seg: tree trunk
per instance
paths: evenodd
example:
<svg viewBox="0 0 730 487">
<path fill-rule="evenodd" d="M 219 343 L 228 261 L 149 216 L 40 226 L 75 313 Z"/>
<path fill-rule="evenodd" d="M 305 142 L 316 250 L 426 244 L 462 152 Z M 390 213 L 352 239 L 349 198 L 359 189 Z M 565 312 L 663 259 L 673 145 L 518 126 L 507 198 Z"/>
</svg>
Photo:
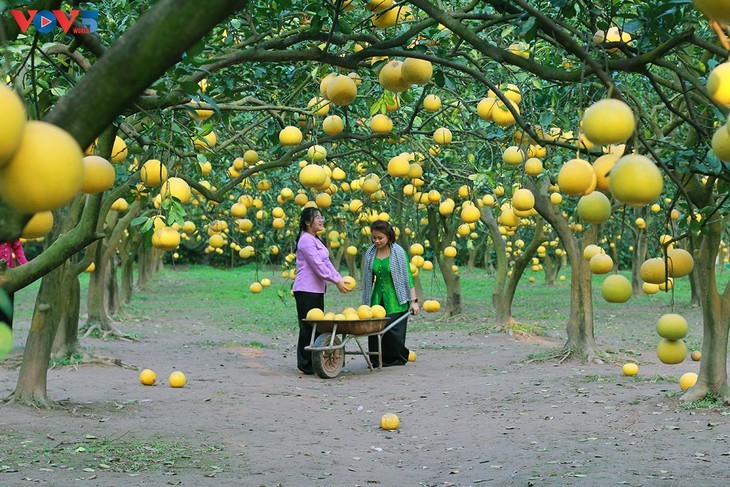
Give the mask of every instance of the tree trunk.
<svg viewBox="0 0 730 487">
<path fill-rule="evenodd" d="M 111 321 L 106 311 L 105 302 L 105 275 L 107 271 L 107 264 L 101 256 L 103 245 L 98 245 L 95 260 L 96 267 L 90 278 L 88 288 L 88 315 L 85 327 L 87 329 L 93 326 L 98 326 L 103 330 L 108 329 Z"/>
<path fill-rule="evenodd" d="M 122 254 L 122 268 L 121 275 L 120 298 L 122 305 L 130 305 L 133 294 L 134 284 L 134 251 L 125 250 Z"/>
<path fill-rule="evenodd" d="M 631 272 L 632 292 L 633 296 L 640 296 L 644 294 L 642 287 L 643 286 L 643 282 L 640 277 L 639 272 L 641 265 L 646 259 L 648 248 L 648 240 L 644 229 L 637 229 L 634 245 L 634 249 L 632 253 L 631 268 Z"/>
<path fill-rule="evenodd" d="M 574 233 L 570 230 L 567 222 L 560 211 L 551 203 L 547 195 L 547 182 L 543 181 L 539 191 L 532 180 L 528 179 L 525 185 L 535 194 L 535 208 L 542 217 L 551 224 L 563 244 L 567 258 L 571 266 L 571 306 L 569 318 L 566 328 L 568 338 L 564 347 L 566 351 L 581 357 L 590 362 L 601 362 L 594 337 L 592 298 L 591 285 L 591 273 L 587 262 L 583 257 L 583 244 L 591 243 L 598 233 L 595 225 L 588 226 L 581 245 Z"/>
<path fill-rule="evenodd" d="M 13 397 L 14 402 L 45 408 L 52 406 L 47 396 L 47 372 L 53 343 L 61 316 L 66 303 L 65 290 L 62 285 L 68 264 L 66 263 L 43 276 L 37 297 L 31 325 L 25 345 L 24 354 L 16 387 Z"/>
<path fill-rule="evenodd" d="M 543 259 L 543 267 L 545 278 L 545 284 L 551 286 L 555 285 L 557 280 L 558 274 L 561 268 L 561 261 L 558 259 L 554 259 L 552 255 L 548 252 Z"/>
<path fill-rule="evenodd" d="M 119 291 L 117 276 L 117 272 L 118 264 L 116 256 L 113 254 L 108 263 L 108 267 L 105 280 L 106 296 L 106 303 L 108 316 L 113 317 L 119 315 L 121 311 Z"/>
<path fill-rule="evenodd" d="M 140 246 L 138 252 L 138 275 L 137 286 L 140 288 L 144 288 L 149 281 L 154 270 L 154 254 L 151 248 L 145 248 L 144 246 Z"/>
<path fill-rule="evenodd" d="M 728 333 L 730 329 L 730 282 L 726 286 L 722 296 L 718 291 L 715 272 L 715 264 L 722 234 L 728 222 L 725 218 L 723 221 L 706 225 L 702 232 L 699 257 L 695 262 L 694 272 L 698 273 L 703 320 L 703 345 L 699 376 L 696 384 L 687 390 L 680 400 L 685 401 L 691 401 L 705 398 L 708 393 L 712 393 L 726 404 L 730 404 L 730 392 L 727 381 L 727 361 Z"/>
<path fill-rule="evenodd" d="M 505 241 L 499 231 L 499 226 L 495 218 L 491 207 L 486 206 L 481 209 L 481 220 L 486 226 L 492 237 L 493 245 L 496 255 L 496 272 L 492 290 L 492 301 L 495 311 L 495 326 L 504 328 L 512 326 L 515 322 L 511 312 L 512 298 L 505 299 L 504 290 L 507 280 L 508 264 Z"/>
<path fill-rule="evenodd" d="M 66 274 L 64 278 L 65 282 L 62 287 L 66 297 L 66 301 L 62 311 L 51 351 L 51 356 L 56 359 L 60 359 L 69 357 L 80 350 L 80 344 L 78 338 L 78 329 L 80 313 L 80 301 L 81 295 L 78 274 L 72 272 Z"/>
<path fill-rule="evenodd" d="M 429 222 L 428 226 L 429 240 L 432 246 L 434 254 L 434 258 L 437 262 L 445 284 L 447 295 L 445 310 L 446 316 L 455 316 L 461 314 L 463 310 L 461 298 L 461 290 L 460 277 L 453 271 L 454 258 L 448 258 L 442 255 L 443 249 L 447 246 L 443 242 L 450 242 L 454 232 L 443 236 L 443 238 L 439 238 L 439 227 L 437 223 L 437 210 L 434 208 L 428 208 L 428 218 Z"/>
</svg>

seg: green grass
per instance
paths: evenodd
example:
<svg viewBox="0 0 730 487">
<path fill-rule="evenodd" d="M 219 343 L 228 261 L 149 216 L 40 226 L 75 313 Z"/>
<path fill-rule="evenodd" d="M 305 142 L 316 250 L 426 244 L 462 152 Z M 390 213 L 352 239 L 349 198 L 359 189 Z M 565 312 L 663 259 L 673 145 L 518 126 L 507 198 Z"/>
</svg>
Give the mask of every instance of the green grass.
<svg viewBox="0 0 730 487">
<path fill-rule="evenodd" d="M 295 302 L 290 292 L 292 281 L 281 277 L 279 268 L 275 266 L 265 267 L 249 264 L 232 269 L 222 269 L 205 266 L 168 267 L 155 276 L 145 289 L 136 291 L 132 304 L 124 308 L 134 319 L 161 320 L 187 320 L 190 315 L 222 328 L 271 336 L 295 331 L 297 327 Z M 658 341 L 655 329 L 655 320 L 664 313 L 677 312 L 684 315 L 690 324 L 690 332 L 685 339 L 690 350 L 699 348 L 701 343 L 701 316 L 699 308 L 688 308 L 690 293 L 688 279 L 678 279 L 673 293 L 636 297 L 623 304 L 605 303 L 600 294 L 600 286 L 606 276 L 593 276 L 594 334 L 599 345 L 607 348 L 607 354 L 637 354 L 636 350 L 652 350 Z M 570 311 L 570 269 L 563 269 L 560 274 L 567 278 L 552 286 L 544 285 L 544 274 L 527 271 L 516 293 L 513 304 L 513 316 L 518 323 L 515 332 L 535 336 L 546 335 L 560 341 L 566 338 L 565 328 Z M 422 331 L 452 331 L 457 329 L 480 333 L 493 331 L 495 313 L 491 301 L 494 275 L 482 269 L 469 270 L 462 268 L 459 273 L 464 314 L 449 318 L 442 312 L 433 314 L 425 313 L 409 320 L 411 329 Z M 418 276 L 425 298 L 445 301 L 446 289 L 438 271 L 421 271 Z M 325 298 L 325 310 L 339 311 L 346 307 L 359 305 L 361 285 L 351 294 L 341 294 L 331 285 Z M 16 312 L 19 319 L 30 321 L 38 282 L 16 293 Z M 249 284 L 268 276 L 272 284 L 260 294 L 249 293 Z M 551 349 L 531 356 L 529 360 L 548 360 L 563 357 Z M 82 316 L 85 311 L 88 274 L 81 276 L 82 296 Z M 718 271 L 718 283 L 721 289 L 730 280 L 730 272 Z M 242 343 L 236 345 L 262 347 L 266 344 Z M 534 284 L 526 281 L 531 275 L 538 279 Z M 193 307 L 199 312 L 187 313 Z"/>
</svg>

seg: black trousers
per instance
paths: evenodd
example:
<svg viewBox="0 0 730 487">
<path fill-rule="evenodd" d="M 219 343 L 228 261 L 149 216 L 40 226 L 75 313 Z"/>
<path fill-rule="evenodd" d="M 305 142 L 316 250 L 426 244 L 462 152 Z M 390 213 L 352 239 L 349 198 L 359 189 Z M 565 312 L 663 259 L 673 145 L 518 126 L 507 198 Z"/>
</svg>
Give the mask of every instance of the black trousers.
<svg viewBox="0 0 730 487">
<path fill-rule="evenodd" d="M 392 328 L 382 336 L 382 345 L 383 367 L 399 365 L 404 365 L 408 362 L 409 350 L 405 345 L 406 340 L 407 322 L 407 318 Z M 368 343 L 370 352 L 377 352 L 378 348 L 378 336 L 369 336 Z M 407 313 L 408 311 L 391 314 L 386 315 L 389 324 Z M 378 366 L 378 358 L 376 354 L 370 357 L 374 367 Z"/>
<path fill-rule="evenodd" d="M 297 365 L 298 369 L 306 374 L 310 374 L 314 373 L 312 363 L 312 353 L 303 349 L 304 347 L 309 346 L 311 342 L 312 327 L 303 321 L 310 310 L 314 308 L 318 308 L 324 310 L 324 293 L 315 293 L 300 291 L 295 291 L 294 295 L 296 303 L 299 323 L 299 334 L 297 348 Z"/>
<path fill-rule="evenodd" d="M 12 311 L 14 307 L 14 294 L 6 293 L 10 301 L 11 310 L 11 314 L 7 315 L 0 309 L 0 322 L 4 322 L 8 324 L 11 330 L 13 326 L 13 316 Z"/>
</svg>

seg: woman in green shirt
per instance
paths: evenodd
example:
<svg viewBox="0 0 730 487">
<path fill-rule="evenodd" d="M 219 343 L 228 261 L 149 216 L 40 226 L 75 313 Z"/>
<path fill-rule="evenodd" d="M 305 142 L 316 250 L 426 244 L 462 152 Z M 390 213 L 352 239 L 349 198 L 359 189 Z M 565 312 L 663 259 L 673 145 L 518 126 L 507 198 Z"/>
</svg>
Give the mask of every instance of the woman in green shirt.
<svg viewBox="0 0 730 487">
<path fill-rule="evenodd" d="M 363 284 L 362 303 L 370 306 L 379 305 L 384 306 L 390 323 L 409 311 L 417 315 L 420 310 L 414 286 L 413 277 L 405 250 L 395 242 L 395 232 L 388 221 L 378 220 L 373 223 L 370 228 L 373 245 L 369 247 L 365 254 L 363 268 Z M 383 366 L 403 365 L 408 362 L 409 350 L 405 347 L 407 319 L 405 319 L 382 336 L 382 344 Z M 370 352 L 376 352 L 378 345 L 377 336 L 370 336 L 369 341 Z M 379 366 L 377 358 L 372 361 L 374 366 Z"/>
</svg>

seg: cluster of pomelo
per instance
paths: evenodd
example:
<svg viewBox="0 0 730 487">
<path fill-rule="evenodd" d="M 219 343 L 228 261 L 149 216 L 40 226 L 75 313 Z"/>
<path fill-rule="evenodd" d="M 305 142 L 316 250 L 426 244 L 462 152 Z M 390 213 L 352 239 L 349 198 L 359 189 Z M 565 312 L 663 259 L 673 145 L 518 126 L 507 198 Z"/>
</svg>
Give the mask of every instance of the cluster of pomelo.
<svg viewBox="0 0 730 487">
<path fill-rule="evenodd" d="M 24 238 L 38 238 L 49 232 L 53 223 L 52 211 L 68 203 L 80 192 L 89 194 L 102 192 L 110 188 L 114 183 L 116 172 L 110 162 L 100 157 L 92 155 L 85 157 L 76 140 L 64 130 L 47 122 L 37 121 L 28 121 L 22 99 L 5 84 L 0 84 L 0 178 L 0 196 L 9 206 L 22 213 L 34 215 L 28 223 L 23 233 Z"/>
<path fill-rule="evenodd" d="M 319 308 L 314 308 L 309 311 L 306 316 L 306 320 L 318 321 L 327 320 L 349 321 L 371 319 L 383 319 L 386 315 L 386 309 L 379 305 L 370 306 L 366 305 L 361 305 L 356 309 L 352 307 L 348 307 L 338 313 L 330 311 L 326 312 Z"/>
</svg>

